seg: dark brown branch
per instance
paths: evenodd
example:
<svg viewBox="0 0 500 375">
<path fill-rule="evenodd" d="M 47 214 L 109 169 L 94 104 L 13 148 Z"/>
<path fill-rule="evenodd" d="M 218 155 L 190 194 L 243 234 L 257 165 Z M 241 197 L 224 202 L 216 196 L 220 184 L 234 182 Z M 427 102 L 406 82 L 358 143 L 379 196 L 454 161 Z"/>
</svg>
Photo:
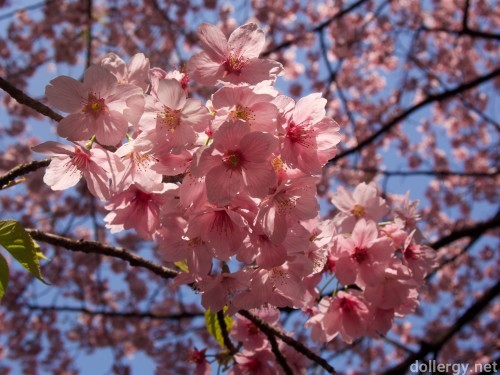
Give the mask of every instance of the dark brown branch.
<svg viewBox="0 0 500 375">
<path fill-rule="evenodd" d="M 334 368 L 324 359 L 313 352 L 305 346 L 300 342 L 275 329 L 265 322 L 259 318 L 244 310 L 240 310 L 238 313 L 246 318 L 256 325 L 263 333 L 267 334 L 271 334 L 281 339 L 285 343 L 293 348 L 325 369 L 329 373 L 336 373 Z"/>
<path fill-rule="evenodd" d="M 29 173 L 33 172 L 41 168 L 46 167 L 50 164 L 51 159 L 42 159 L 44 160 L 30 162 L 17 166 L 9 171 L 4 175 L 0 177 L 0 190 L 5 187 L 9 184 L 13 182 L 17 178 Z"/>
<path fill-rule="evenodd" d="M 5 78 L 0 77 L 0 88 L 6 92 L 20 104 L 25 105 L 33 109 L 39 113 L 52 119 L 59 122 L 64 118 L 44 104 L 34 99 L 27 95 L 22 91 L 13 86 L 13 85 L 4 79 Z"/>
<path fill-rule="evenodd" d="M 359 151 L 390 130 L 401 121 L 408 117 L 414 112 L 432 103 L 442 101 L 461 93 L 476 87 L 483 83 L 487 82 L 500 75 L 500 67 L 494 71 L 458 86 L 453 89 L 447 90 L 438 94 L 429 95 L 428 97 L 396 116 L 371 135 L 366 138 L 355 146 L 342 152 L 329 161 L 329 163 L 334 163 L 338 160 Z"/>
<path fill-rule="evenodd" d="M 86 38 L 87 36 L 86 62 L 86 66 L 87 68 L 91 66 L 93 53 L 92 50 L 92 42 L 93 36 L 92 32 L 93 20 L 93 1 L 91 0 L 87 0 L 86 3 L 87 25 L 87 33 Z"/>
<path fill-rule="evenodd" d="M 48 306 L 27 304 L 23 306 L 30 310 L 46 312 L 49 311 L 63 312 L 78 313 L 94 316 L 102 316 L 118 318 L 150 319 L 155 320 L 174 320 L 189 319 L 203 316 L 204 312 L 186 312 L 170 314 L 157 314 L 147 311 L 132 311 L 128 312 L 110 311 L 98 311 L 92 310 L 82 307 L 60 306 Z"/>
<path fill-rule="evenodd" d="M 452 176 L 482 178 L 493 178 L 497 177 L 500 173 L 499 171 L 491 172 L 472 172 L 450 171 L 425 170 L 405 171 L 390 171 L 382 170 L 371 168 L 360 168 L 352 166 L 341 166 L 341 169 L 345 169 L 364 172 L 369 173 L 380 174 L 391 177 L 394 176 L 438 176 L 443 177 Z"/>
<path fill-rule="evenodd" d="M 420 350 L 416 353 L 407 357 L 403 362 L 383 373 L 386 375 L 397 375 L 406 373 L 411 364 L 423 358 L 430 353 L 439 351 L 444 345 L 448 341 L 465 326 L 475 319 L 500 292 L 500 280 L 495 285 L 485 292 L 483 296 L 480 298 L 471 306 L 457 319 L 455 323 L 439 336 L 438 339 L 431 343 L 423 343 Z"/>
<path fill-rule="evenodd" d="M 500 41 L 500 34 L 491 33 L 478 30 L 468 29 L 470 28 L 458 30 L 452 30 L 444 28 L 432 28 L 422 27 L 423 30 L 427 32 L 439 32 L 456 35 L 457 36 L 468 36 L 474 38 L 476 38 Z"/>
<path fill-rule="evenodd" d="M 465 30 L 469 29 L 468 25 L 470 6 L 470 0 L 465 0 L 464 9 L 464 15 L 462 21 L 462 28 Z"/>
<path fill-rule="evenodd" d="M 479 236 L 483 234 L 488 230 L 500 227 L 500 210 L 494 217 L 489 220 L 482 222 L 480 222 L 475 225 L 463 228 L 452 232 L 448 236 L 443 237 L 428 246 L 436 250 L 437 250 L 452 243 L 457 240 L 466 237 L 474 237 Z"/>
<path fill-rule="evenodd" d="M 224 344 L 228 350 L 230 354 L 230 355 L 234 355 L 237 351 L 230 338 L 228 333 L 226 323 L 224 318 L 224 314 L 223 310 L 221 310 L 217 312 L 217 319 L 219 324 L 221 328 L 221 333 L 223 338 Z"/>
<path fill-rule="evenodd" d="M 340 11 L 328 19 L 319 24 L 308 31 L 292 39 L 277 45 L 266 51 L 261 54 L 261 57 L 266 57 L 273 53 L 289 47 L 295 44 L 301 40 L 307 34 L 316 32 L 320 32 L 334 21 L 341 18 L 345 15 L 349 13 L 360 6 L 368 0 L 359 0 L 354 3 L 348 7 Z"/>
<path fill-rule="evenodd" d="M 279 347 L 276 339 L 273 334 L 267 333 L 265 333 L 271 345 L 271 349 L 276 358 L 277 361 L 283 369 L 286 375 L 293 375 L 293 371 L 290 367 L 286 359 L 283 355 L 279 349 Z"/>
<path fill-rule="evenodd" d="M 92 254 L 99 254 L 121 259 L 127 262 L 132 266 L 135 266 L 147 269 L 159 276 L 165 279 L 173 278 L 179 274 L 179 272 L 173 269 L 163 266 L 141 257 L 124 249 L 103 244 L 99 242 L 83 240 L 75 240 L 65 237 L 53 234 L 46 233 L 38 230 L 26 229 L 33 239 L 56 246 L 63 247 L 70 250 Z"/>
</svg>

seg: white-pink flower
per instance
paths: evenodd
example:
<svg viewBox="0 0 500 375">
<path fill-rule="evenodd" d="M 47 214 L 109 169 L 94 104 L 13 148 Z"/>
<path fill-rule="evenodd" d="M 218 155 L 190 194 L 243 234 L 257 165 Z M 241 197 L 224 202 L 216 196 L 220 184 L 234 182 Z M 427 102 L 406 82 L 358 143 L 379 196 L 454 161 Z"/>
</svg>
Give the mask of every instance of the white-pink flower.
<svg viewBox="0 0 500 375">
<path fill-rule="evenodd" d="M 291 111 L 288 103 L 284 116 L 286 123 L 280 137 L 280 148 L 282 161 L 293 168 L 297 168 L 306 173 L 313 174 L 320 174 L 322 168 L 326 163 L 330 159 L 336 154 L 336 145 L 341 141 L 338 124 L 332 119 L 325 116 L 325 111 L 326 99 L 322 98 L 320 93 L 314 93 L 300 99 Z"/>
<path fill-rule="evenodd" d="M 179 149 L 186 146 L 192 146 L 195 142 L 197 138 L 196 132 L 202 132 L 209 126 L 210 116 L 208 111 L 198 100 L 187 98 L 184 90 L 179 82 L 174 79 L 163 79 L 158 82 L 156 96 L 154 101 L 148 101 L 145 113 L 141 121 L 141 127 L 145 130 L 157 129 L 157 137 L 159 141 L 163 140 L 167 141 L 171 147 Z"/>
<path fill-rule="evenodd" d="M 143 92 L 139 87 L 128 84 L 118 84 L 116 77 L 104 68 L 99 66 L 91 66 L 85 72 L 83 83 L 65 75 L 52 80 L 46 88 L 46 95 L 51 105 L 69 114 L 59 122 L 57 130 L 60 136 L 73 141 L 86 140 L 95 135 L 98 142 L 104 145 L 118 145 L 126 135 L 129 124 L 136 125 L 143 114 L 144 106 L 144 97 Z"/>
<path fill-rule="evenodd" d="M 276 146 L 276 138 L 267 133 L 257 132 L 250 132 L 249 126 L 242 122 L 235 124 L 226 123 L 222 126 L 214 137 L 213 145 L 204 151 L 200 158 L 200 161 L 196 169 L 196 176 L 206 174 L 207 195 L 210 202 L 220 205 L 228 204 L 238 193 L 248 194 L 253 197 L 264 197 L 275 182 L 275 174 L 269 159 Z"/>
<path fill-rule="evenodd" d="M 343 340 L 349 344 L 353 342 L 355 338 L 359 337 L 365 334 L 367 329 L 367 323 L 370 317 L 369 309 L 361 293 L 354 291 L 347 292 L 339 291 L 336 297 L 332 298 L 327 297 L 322 299 L 319 304 L 319 313 L 310 318 L 306 323 L 306 327 L 311 327 L 312 331 L 311 336 L 315 341 L 324 343 L 330 341 L 340 333 Z"/>
<path fill-rule="evenodd" d="M 64 190 L 77 184 L 83 176 L 87 183 L 89 190 L 93 195 L 101 200 L 107 200 L 110 195 L 110 179 L 113 179 L 113 186 L 116 182 L 118 173 L 122 171 L 124 167 L 117 156 L 97 146 L 89 150 L 77 144 L 71 146 L 49 141 L 33 147 L 32 150 L 52 157 L 50 165 L 47 168 L 44 177 L 44 182 L 54 190 Z"/>
<path fill-rule="evenodd" d="M 106 227 L 110 229 L 111 233 L 116 233 L 125 229 L 135 229 L 140 236 L 145 239 L 151 239 L 153 235 L 160 226 L 160 212 L 163 205 L 168 204 L 173 205 L 175 198 L 175 194 L 179 187 L 174 184 L 164 184 L 162 190 L 153 192 L 148 192 L 133 183 L 128 189 L 112 197 L 109 202 L 105 207 L 109 212 L 104 219 L 106 223 Z"/>
<path fill-rule="evenodd" d="M 143 53 L 138 53 L 133 56 L 127 65 L 124 60 L 114 53 L 108 53 L 101 61 L 101 66 L 111 72 L 117 79 L 119 84 L 132 84 L 142 88 L 145 92 L 149 86 L 149 82 L 148 76 L 150 64 L 149 59 L 147 59 Z"/>
<path fill-rule="evenodd" d="M 242 26 L 233 31 L 228 40 L 219 28 L 213 25 L 203 23 L 198 30 L 199 39 L 204 51 L 196 54 L 188 61 L 188 72 L 193 79 L 204 85 L 213 85 L 220 81 L 236 84 L 242 83 L 255 84 L 268 80 L 274 80 L 283 69 L 282 65 L 278 62 L 270 60 L 258 58 L 265 44 L 264 32 L 254 22 Z"/>
<path fill-rule="evenodd" d="M 241 121 L 247 123 L 252 131 L 261 131 L 276 134 L 277 128 L 276 122 L 278 114 L 278 108 L 272 103 L 273 97 L 268 93 L 260 93 L 255 91 L 255 89 L 248 86 L 225 86 L 218 90 L 212 97 L 212 104 L 215 111 L 215 116 L 211 126 L 212 131 L 216 132 L 221 125 L 226 121 L 234 123 Z"/>
<path fill-rule="evenodd" d="M 377 221 L 385 215 L 389 209 L 384 199 L 380 197 L 378 190 L 373 185 L 362 182 L 355 187 L 354 192 L 349 191 L 339 185 L 337 192 L 333 194 L 331 201 L 341 212 L 335 219 L 337 226 L 341 228 L 343 232 L 348 232 L 352 230 L 357 220 L 361 218 Z"/>
<path fill-rule="evenodd" d="M 386 237 L 379 238 L 377 226 L 375 222 L 361 219 L 356 224 L 350 237 L 346 238 L 338 235 L 337 244 L 338 259 L 336 263 L 335 273 L 338 280 L 344 285 L 350 285 L 355 283 L 359 286 L 363 287 L 367 285 L 376 286 L 384 280 L 385 270 L 394 252 L 394 250 L 391 240 Z"/>
</svg>

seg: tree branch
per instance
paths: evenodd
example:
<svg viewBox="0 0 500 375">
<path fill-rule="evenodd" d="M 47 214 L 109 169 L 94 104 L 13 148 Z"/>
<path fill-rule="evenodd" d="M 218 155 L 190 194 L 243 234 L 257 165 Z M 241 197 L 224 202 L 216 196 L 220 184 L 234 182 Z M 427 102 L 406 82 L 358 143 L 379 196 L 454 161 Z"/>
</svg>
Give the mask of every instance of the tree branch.
<svg viewBox="0 0 500 375">
<path fill-rule="evenodd" d="M 438 351 L 442 348 L 445 343 L 449 340 L 466 325 L 472 321 L 477 316 L 481 313 L 483 309 L 487 307 L 490 302 L 500 293 L 500 281 L 499 281 L 492 287 L 480 298 L 461 315 L 453 325 L 439 336 L 438 339 L 431 343 L 423 343 L 420 350 L 416 353 L 407 357 L 402 363 L 384 372 L 384 375 L 397 375 L 406 373 L 411 364 L 419 360 L 424 358 L 427 354 Z"/>
<path fill-rule="evenodd" d="M 452 232 L 448 235 L 430 244 L 429 246 L 437 251 L 440 248 L 448 245 L 459 239 L 466 237 L 474 237 L 479 236 L 483 234 L 488 230 L 500 227 L 500 211 L 498 211 L 496 215 L 488 221 L 480 222 L 473 226 L 466 227 Z"/>
<path fill-rule="evenodd" d="M 240 310 L 238 313 L 246 318 L 256 325 L 263 333 L 267 334 L 271 334 L 281 339 L 285 343 L 293 348 L 325 369 L 329 373 L 336 373 L 334 368 L 329 365 L 327 361 L 313 352 L 298 341 L 277 330 L 259 318 L 244 310 Z"/>
<path fill-rule="evenodd" d="M 179 272 L 173 269 L 163 266 L 141 257 L 126 250 L 125 249 L 103 244 L 99 242 L 83 240 L 84 239 L 74 240 L 69 238 L 32 229 L 26 229 L 33 239 L 53 245 L 63 247 L 69 250 L 93 254 L 105 255 L 124 260 L 132 266 L 135 266 L 147 269 L 159 276 L 165 279 L 175 278 L 179 273 Z"/>
<path fill-rule="evenodd" d="M 228 333 L 226 323 L 224 318 L 224 314 L 223 310 L 221 310 L 217 312 L 217 319 L 219 324 L 221 328 L 221 333 L 223 338 L 224 344 L 228 350 L 230 354 L 230 355 L 234 355 L 237 351 L 230 338 Z"/>
<path fill-rule="evenodd" d="M 271 349 L 277 360 L 277 361 L 283 369 L 286 375 L 293 375 L 293 371 L 290 367 L 286 359 L 279 349 L 279 347 L 276 339 L 273 334 L 264 332 L 266 335 L 271 345 Z"/>
<path fill-rule="evenodd" d="M 14 181 L 15 179 L 24 175 L 35 171 L 41 168 L 46 167 L 50 164 L 51 159 L 42 159 L 44 160 L 30 162 L 17 166 L 9 171 L 4 175 L 0 177 L 0 190 L 4 188 Z"/>
<path fill-rule="evenodd" d="M 366 138 L 355 146 L 342 152 L 329 161 L 329 164 L 335 163 L 336 161 L 349 155 L 359 151 L 371 143 L 379 137 L 390 130 L 401 121 L 412 114 L 412 113 L 429 104 L 447 99 L 461 93 L 473 88 L 494 78 L 500 75 L 500 67 L 494 71 L 458 86 L 453 89 L 447 90 L 438 94 L 429 95 L 428 97 L 396 116 L 371 135 Z"/>
<path fill-rule="evenodd" d="M 188 319 L 197 317 L 201 317 L 205 314 L 202 312 L 185 312 L 173 314 L 167 314 L 163 315 L 159 314 L 155 314 L 148 311 L 132 311 L 128 312 L 108 311 L 98 311 L 90 310 L 84 307 L 60 306 L 46 306 L 42 305 L 26 304 L 27 305 L 22 305 L 30 310 L 46 312 L 51 311 L 63 312 L 80 313 L 93 316 L 101 316 L 121 318 L 147 319 L 160 320 L 175 320 Z"/>
<path fill-rule="evenodd" d="M 86 3 L 87 25 L 87 33 L 86 38 L 87 36 L 86 63 L 86 68 L 90 67 L 90 66 L 92 62 L 92 42 L 93 36 L 92 32 L 93 20 L 93 0 L 87 0 Z"/>
<path fill-rule="evenodd" d="M 261 55 L 261 57 L 266 57 L 273 53 L 289 47 L 294 44 L 301 40 L 307 34 L 315 32 L 319 32 L 323 29 L 329 25 L 334 21 L 342 17 L 360 6 L 368 0 L 359 0 L 354 3 L 348 7 L 340 11 L 326 20 L 311 29 L 300 35 L 292 39 L 275 46 L 268 50 L 264 51 Z"/>
<path fill-rule="evenodd" d="M 482 178 L 493 178 L 497 177 L 500 173 L 497 169 L 495 172 L 473 172 L 451 171 L 420 170 L 398 171 L 390 171 L 371 168 L 360 168 L 353 166 L 342 166 L 339 168 L 344 169 L 358 171 L 369 173 L 380 174 L 391 177 L 394 176 L 438 176 L 443 177 L 452 176 Z"/>
<path fill-rule="evenodd" d="M 33 109 L 39 113 L 52 119 L 59 122 L 64 118 L 44 104 L 34 99 L 27 95 L 22 91 L 13 86 L 13 85 L 4 79 L 5 78 L 0 77 L 0 88 L 6 92 L 20 104 L 25 105 Z"/>
</svg>

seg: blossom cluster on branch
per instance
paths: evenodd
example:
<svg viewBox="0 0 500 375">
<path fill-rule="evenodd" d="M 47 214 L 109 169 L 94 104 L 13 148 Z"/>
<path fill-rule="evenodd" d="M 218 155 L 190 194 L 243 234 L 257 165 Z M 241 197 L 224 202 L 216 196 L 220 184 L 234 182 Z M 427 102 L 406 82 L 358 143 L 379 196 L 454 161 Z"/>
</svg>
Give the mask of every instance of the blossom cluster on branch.
<svg viewBox="0 0 500 375">
<path fill-rule="evenodd" d="M 264 45 L 264 33 L 252 22 L 236 29 L 228 39 L 215 25 L 203 24 L 197 31 L 203 50 L 191 58 L 185 69 L 168 72 L 151 65 L 143 54 L 136 54 L 128 64 L 115 54 L 110 54 L 86 70 L 82 83 L 65 75 L 52 80 L 45 90 L 51 106 L 69 114 L 58 123 L 57 134 L 73 143 L 45 142 L 32 150 L 52 157 L 43 180 L 54 190 L 63 190 L 75 185 L 83 177 L 91 194 L 103 202 L 109 212 L 104 219 L 112 234 L 132 228 L 144 239 L 157 243 L 164 261 L 181 264 L 184 271 L 174 281 L 176 285 L 190 284 L 201 293 L 201 303 L 206 309 L 231 315 L 241 310 L 252 310 L 271 325 L 278 323 L 279 308 L 303 309 L 310 317 L 305 326 L 311 327 L 312 340 L 325 343 L 340 335 L 347 344 L 362 336 L 378 337 L 390 329 L 394 318 L 406 315 L 416 308 L 419 288 L 434 265 L 434 251 L 420 244 L 421 237 L 415 225 L 418 218 L 415 204 L 407 196 L 391 217 L 388 206 L 375 185 L 360 183 L 352 193 L 340 188 L 331 201 L 341 212 L 331 220 L 320 220 L 316 189 L 324 165 L 335 156 L 341 138 L 338 124 L 325 113 L 326 99 L 315 92 L 296 101 L 281 93 L 273 84 L 284 68 L 279 62 L 258 58 Z M 272 373 L 273 363 L 280 358 L 278 345 L 239 315 L 230 335 L 241 343 L 242 350 L 235 355 L 235 372 Z M 189 96 L 189 78 L 215 89 L 211 99 L 204 104 Z M 305 371 L 305 362 L 296 352 L 288 354 L 289 364 L 281 366 L 283 370 Z M 203 351 L 194 350 L 192 358 L 200 372 L 209 371 Z M 322 295 L 319 286 L 326 280 L 336 280 L 337 286 L 332 295 Z"/>
</svg>

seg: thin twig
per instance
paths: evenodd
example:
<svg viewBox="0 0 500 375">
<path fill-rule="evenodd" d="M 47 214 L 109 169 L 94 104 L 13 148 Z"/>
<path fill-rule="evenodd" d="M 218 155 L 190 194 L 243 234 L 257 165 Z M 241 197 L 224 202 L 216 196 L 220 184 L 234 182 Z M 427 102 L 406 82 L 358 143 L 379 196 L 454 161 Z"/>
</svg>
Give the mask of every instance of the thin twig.
<svg viewBox="0 0 500 375">
<path fill-rule="evenodd" d="M 46 167 L 50 164 L 51 159 L 44 159 L 39 161 L 33 161 L 20 165 L 16 166 L 16 167 L 10 170 L 4 175 L 0 177 L 0 190 L 9 184 L 15 181 L 19 177 L 35 171 L 41 168 Z"/>
<path fill-rule="evenodd" d="M 54 111 L 44 104 L 30 97 L 7 81 L 4 78 L 0 77 L 0 88 L 6 92 L 19 103 L 27 106 L 33 109 L 39 113 L 52 119 L 58 122 L 62 120 L 63 116 L 60 115 Z"/>
<path fill-rule="evenodd" d="M 266 334 L 269 333 L 279 338 L 288 345 L 292 347 L 297 351 L 321 366 L 329 373 L 336 373 L 334 368 L 324 359 L 313 352 L 305 346 L 300 342 L 277 330 L 259 318 L 244 310 L 240 310 L 238 313 L 246 318 L 256 325 L 262 332 Z"/>
</svg>

